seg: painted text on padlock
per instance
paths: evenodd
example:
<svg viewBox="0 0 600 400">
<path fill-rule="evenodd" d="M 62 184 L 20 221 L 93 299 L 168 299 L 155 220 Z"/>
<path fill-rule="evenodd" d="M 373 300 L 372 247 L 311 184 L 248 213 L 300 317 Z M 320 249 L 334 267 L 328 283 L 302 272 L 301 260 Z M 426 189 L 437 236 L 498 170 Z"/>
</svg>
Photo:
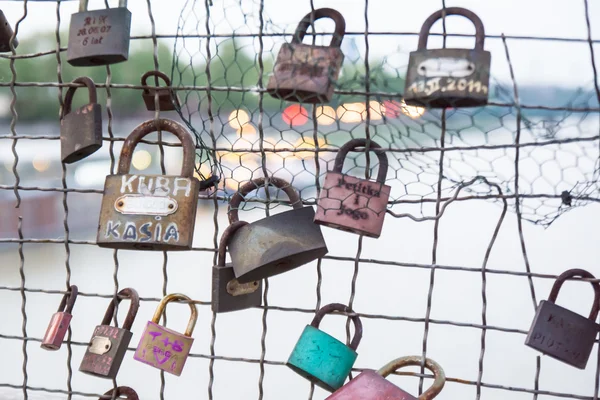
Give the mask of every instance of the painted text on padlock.
<svg viewBox="0 0 600 400">
<path fill-rule="evenodd" d="M 149 321 L 134 355 L 134 359 L 178 376 L 180 376 L 192 346 L 194 339 L 174 331 L 150 321 Z"/>
</svg>

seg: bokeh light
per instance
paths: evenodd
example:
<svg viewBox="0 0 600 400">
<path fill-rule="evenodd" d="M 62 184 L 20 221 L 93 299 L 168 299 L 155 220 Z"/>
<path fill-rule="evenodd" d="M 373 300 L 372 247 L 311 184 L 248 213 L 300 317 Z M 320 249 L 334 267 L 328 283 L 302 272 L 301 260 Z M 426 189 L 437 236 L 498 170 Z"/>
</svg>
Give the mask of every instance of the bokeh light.
<svg viewBox="0 0 600 400">
<path fill-rule="evenodd" d="M 150 165 L 152 160 L 152 156 L 148 151 L 144 150 L 138 150 L 134 152 L 132 159 L 132 163 L 135 168 L 140 171 L 147 169 Z"/>
<path fill-rule="evenodd" d="M 236 109 L 229 114 L 229 124 L 232 128 L 237 129 L 241 129 L 242 127 L 250 122 L 250 118 L 248 113 L 244 110 L 240 109 Z"/>
<path fill-rule="evenodd" d="M 297 126 L 304 125 L 308 120 L 308 114 L 306 109 L 302 106 L 298 104 L 294 104 L 289 106 L 283 111 L 282 116 L 283 121 L 291 126 Z"/>
</svg>

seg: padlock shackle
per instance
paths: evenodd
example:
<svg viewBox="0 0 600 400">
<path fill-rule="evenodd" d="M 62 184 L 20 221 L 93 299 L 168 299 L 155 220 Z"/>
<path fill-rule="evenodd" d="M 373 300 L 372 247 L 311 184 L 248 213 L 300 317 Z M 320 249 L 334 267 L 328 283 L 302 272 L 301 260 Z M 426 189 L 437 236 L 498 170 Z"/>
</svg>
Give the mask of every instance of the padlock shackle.
<svg viewBox="0 0 600 400">
<path fill-rule="evenodd" d="M 120 386 L 115 389 L 112 389 L 106 392 L 99 400 L 106 400 L 108 399 L 104 396 L 112 396 L 108 398 L 109 399 L 112 398 L 114 392 L 116 391 L 116 396 L 126 396 L 126 400 L 139 400 L 139 398 L 136 392 L 132 388 L 124 386 Z"/>
<path fill-rule="evenodd" d="M 151 321 L 156 324 L 159 324 L 160 319 L 164 312 L 167 305 L 167 303 L 178 300 L 182 300 L 187 301 L 190 307 L 191 311 L 191 315 L 184 336 L 191 337 L 198 317 L 198 313 L 196 305 L 192 303 L 192 299 L 183 294 L 175 293 L 166 296 L 162 299 L 157 308 Z"/>
<path fill-rule="evenodd" d="M 143 76 L 142 75 L 141 82 L 142 86 L 147 86 L 147 79 L 151 76 L 155 76 L 162 79 L 166 84 L 166 86 L 171 86 L 171 81 L 168 77 L 167 75 L 160 71 L 154 70 L 146 72 Z M 144 89 L 144 93 L 149 93 L 149 89 L 145 88 Z"/>
<path fill-rule="evenodd" d="M 91 78 L 85 76 L 81 76 L 72 81 L 73 84 L 79 83 L 84 85 L 87 87 L 89 94 L 89 104 L 97 104 L 97 94 L 95 84 Z M 71 112 L 72 106 L 72 102 L 75 92 L 79 87 L 72 87 L 74 86 L 68 88 L 63 104 L 62 117 L 63 118 Z"/>
<path fill-rule="evenodd" d="M 336 311 L 350 313 L 355 313 L 350 307 L 339 303 L 333 303 L 327 305 L 323 307 L 317 311 L 313 320 L 310 325 L 313 327 L 318 329 L 321 321 L 326 314 L 334 313 L 332 312 Z M 363 329 L 362 327 L 362 323 L 358 315 L 350 316 L 354 324 L 355 329 L 355 333 L 353 338 L 349 346 L 352 350 L 353 349 L 355 352 L 362 338 Z"/>
<path fill-rule="evenodd" d="M 345 159 L 349 151 L 361 147 L 366 147 L 367 143 L 367 139 L 353 139 L 341 146 L 335 159 L 333 172 L 342 173 L 342 171 Z M 385 184 L 388 170 L 388 159 L 384 151 L 380 150 L 381 146 L 377 143 L 371 140 L 370 139 L 369 150 L 375 152 L 379 162 L 377 181 L 378 183 Z"/>
<path fill-rule="evenodd" d="M 436 397 L 440 393 L 444 386 L 446 381 L 445 373 L 441 366 L 436 362 L 428 358 L 425 358 L 424 366 L 434 374 L 434 381 L 430 388 L 418 397 L 418 400 L 430 400 Z M 419 356 L 406 356 L 391 361 L 376 372 L 384 378 L 397 370 L 406 366 L 421 366 L 422 364 L 423 357 Z"/>
<path fill-rule="evenodd" d="M 245 221 L 238 221 L 229 225 L 225 230 L 221 238 L 218 250 L 218 255 L 217 266 L 225 266 L 226 262 L 226 249 L 228 245 L 230 240 L 238 229 L 249 224 Z"/>
<path fill-rule="evenodd" d="M 153 119 L 144 122 L 137 126 L 127 138 L 123 145 L 119 159 L 117 174 L 124 175 L 129 173 L 132 159 L 133 151 L 140 140 L 150 133 L 160 130 L 169 132 L 175 135 L 181 142 L 183 146 L 183 160 L 181 176 L 192 179 L 193 178 L 195 163 L 195 145 L 190 134 L 181 124 L 169 119 Z"/>
<path fill-rule="evenodd" d="M 239 190 L 232 197 L 228 209 L 228 215 L 230 224 L 232 224 L 239 221 L 238 214 L 238 209 L 243 198 L 252 191 L 256 190 L 265 185 L 265 177 L 261 177 L 250 181 L 241 186 Z M 269 177 L 268 182 L 269 185 L 274 186 L 284 191 L 288 196 L 291 204 L 294 209 L 302 208 L 301 199 L 291 184 L 281 178 L 273 177 Z"/>
<path fill-rule="evenodd" d="M 476 32 L 475 35 L 475 45 L 474 49 L 478 51 L 483 51 L 484 47 L 485 32 L 483 24 L 480 18 L 473 12 L 467 9 L 459 7 L 449 7 L 437 11 L 429 16 L 425 21 L 420 31 L 417 51 L 427 49 L 427 43 L 430 31 L 434 23 L 445 16 L 454 15 L 464 16 L 474 24 Z"/>
<path fill-rule="evenodd" d="M 78 294 L 78 287 L 75 285 L 71 285 L 69 288 L 69 292 L 65 293 L 62 299 L 58 308 L 58 312 L 64 312 L 72 315 L 72 311 Z"/>
<path fill-rule="evenodd" d="M 309 13 L 302 19 L 297 27 L 293 37 L 291 43 L 296 44 L 300 44 L 303 40 L 312 22 L 322 18 L 331 18 L 335 23 L 335 30 L 330 45 L 330 47 L 340 48 L 342 40 L 345 34 L 345 29 L 346 27 L 345 20 L 341 14 L 336 10 L 329 8 L 321 8 Z"/>
<path fill-rule="evenodd" d="M 79 12 L 83 12 L 87 11 L 88 7 L 89 0 L 80 0 L 79 8 Z M 123 7 L 127 7 L 127 0 L 119 0 L 118 7 L 121 8 Z"/>
<path fill-rule="evenodd" d="M 133 323 L 138 311 L 139 307 L 139 297 L 138 293 L 135 289 L 131 288 L 125 288 L 118 292 L 117 303 L 120 303 L 123 298 L 127 298 L 131 301 L 129 309 L 125 320 L 123 324 L 123 329 L 130 331 Z M 113 318 L 115 310 L 115 303 L 113 298 L 108 307 L 104 317 L 102 321 L 101 325 L 111 325 L 111 321 Z"/>
<path fill-rule="evenodd" d="M 582 269 L 571 269 L 564 272 L 558 276 L 551 290 L 548 300 L 550 302 L 555 303 L 559 292 L 562 286 L 566 279 L 573 277 L 579 277 L 586 278 L 595 279 L 594 275 L 587 271 Z M 590 314 L 588 318 L 595 322 L 598 316 L 600 309 L 600 284 L 597 282 L 589 282 L 592 284 L 594 291 L 594 302 Z"/>
</svg>

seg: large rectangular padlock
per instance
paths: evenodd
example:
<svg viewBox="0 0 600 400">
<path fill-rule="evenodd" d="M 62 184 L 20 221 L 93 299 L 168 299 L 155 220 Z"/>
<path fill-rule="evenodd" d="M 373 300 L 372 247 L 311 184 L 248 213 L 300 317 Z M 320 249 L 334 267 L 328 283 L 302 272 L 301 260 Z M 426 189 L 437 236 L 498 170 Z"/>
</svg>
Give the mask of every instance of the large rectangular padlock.
<svg viewBox="0 0 600 400">
<path fill-rule="evenodd" d="M 139 295 L 133 288 L 127 288 L 122 290 L 118 293 L 117 302 L 121 301 L 123 297 L 130 299 L 131 304 L 122 328 L 118 328 L 110 325 L 112 319 L 115 312 L 115 304 L 112 299 L 110 303 L 101 324 L 95 328 L 91 341 L 87 348 L 80 366 L 79 371 L 99 377 L 106 378 L 115 378 L 117 374 L 132 337 L 131 328 L 139 307 Z"/>
<path fill-rule="evenodd" d="M 119 7 L 88 11 L 88 0 L 80 0 L 79 12 L 72 14 L 70 23 L 67 56 L 67 61 L 73 66 L 93 66 L 113 64 L 128 60 L 130 38 L 131 13 L 127 8 L 127 0 L 119 0 Z"/>
<path fill-rule="evenodd" d="M 417 400 L 417 398 L 409 394 L 386 379 L 389 374 L 405 366 L 421 366 L 423 358 L 418 356 L 406 356 L 394 360 L 387 364 L 376 372 L 371 370 L 365 370 L 326 399 L 329 400 Z M 424 366 L 434 373 L 434 382 L 431 387 L 421 394 L 418 398 L 420 400 L 431 400 L 439 394 L 445 385 L 445 373 L 439 364 L 429 358 L 425 358 Z"/>
<path fill-rule="evenodd" d="M 345 31 L 345 21 L 343 17 L 338 11 L 328 8 L 321 8 L 309 13 L 302 19 L 297 28 L 291 43 L 286 43 L 282 45 L 273 69 L 273 73 L 268 82 L 267 91 L 274 97 L 289 101 L 309 103 L 322 103 L 329 102 L 333 95 L 334 85 L 338 78 L 344 57 L 340 47 Z M 302 41 L 311 22 L 321 18 L 331 18 L 336 25 L 332 40 L 329 46 L 318 46 L 303 44 Z"/>
<path fill-rule="evenodd" d="M 469 10 L 458 7 L 448 7 L 433 14 L 426 20 L 420 31 L 417 51 L 411 52 L 406 75 L 404 100 L 408 105 L 432 108 L 463 107 L 481 106 L 487 104 L 488 100 L 491 54 L 483 49 L 485 36 L 483 24 L 479 17 Z M 472 21 L 476 30 L 476 41 L 474 49 L 427 49 L 427 42 L 430 29 L 435 22 L 443 17 L 444 13 L 448 15 L 461 15 Z"/>
<path fill-rule="evenodd" d="M 59 350 L 69 327 L 72 316 L 72 312 L 78 293 L 78 287 L 74 285 L 71 285 L 68 293 L 64 295 L 57 311 L 53 316 L 49 324 L 45 334 L 42 340 L 41 347 L 47 350 Z"/>
<path fill-rule="evenodd" d="M 10 40 L 14 33 L 11 27 L 6 18 L 5 14 L 0 9 L 0 52 L 11 52 L 10 44 Z M 13 47 L 16 49 L 19 43 L 16 37 L 13 41 Z"/>
<path fill-rule="evenodd" d="M 377 143 L 370 141 L 369 148 L 375 152 L 379 161 L 379 168 L 378 177 L 376 182 L 347 175 L 342 173 L 343 164 L 348 152 L 359 147 L 365 147 L 367 143 L 366 139 L 353 139 L 342 146 L 336 157 L 333 171 L 327 172 L 325 179 L 317 204 L 317 211 L 313 222 L 317 224 L 370 237 L 377 238 L 381 235 L 382 228 L 387 208 L 391 187 L 385 184 L 388 167 L 388 158 Z"/>
<path fill-rule="evenodd" d="M 152 119 L 139 125 L 128 137 L 123 145 L 119 161 L 117 174 L 106 177 L 99 222 L 97 244 L 102 247 L 145 250 L 190 250 L 192 245 L 200 184 L 194 175 L 195 146 L 190 133 L 179 123 L 166 119 L 159 119 L 158 123 Z M 176 135 L 183 145 L 183 162 L 181 176 L 145 175 L 129 174 L 133 150 L 139 141 L 148 134 L 158 130 L 170 132 Z"/>
<path fill-rule="evenodd" d="M 585 369 L 600 327 L 596 322 L 600 307 L 600 284 L 596 282 L 591 283 L 595 292 L 593 306 L 588 319 L 572 311 L 555 304 L 560 288 L 566 279 L 577 276 L 594 279 L 593 274 L 581 269 L 571 269 L 560 275 L 555 282 L 547 301 L 542 300 L 537 308 L 535 316 L 525 342 L 526 345 L 539 351 L 553 358 L 580 369 Z"/>
<path fill-rule="evenodd" d="M 72 101 L 77 87 L 69 87 L 65 96 L 61 120 L 61 158 L 63 163 L 72 163 L 80 160 L 92 154 L 102 147 L 102 112 L 101 107 L 97 102 L 97 95 L 94 82 L 89 77 L 80 77 L 75 79 L 72 83 L 80 83 L 86 85 L 89 93 L 89 103 L 75 110 L 72 110 Z"/>
<path fill-rule="evenodd" d="M 192 346 L 194 340 L 191 336 L 193 332 L 197 319 L 198 315 L 197 309 L 188 296 L 176 293 L 167 295 L 159 304 L 151 321 L 149 321 L 141 337 L 140 341 L 134 354 L 134 359 L 169 373 L 180 376 L 184 367 Z M 166 307 L 167 303 L 176 300 L 183 300 L 188 302 L 191 310 L 191 316 L 184 334 L 175 331 L 160 325 L 159 321 Z"/>
</svg>

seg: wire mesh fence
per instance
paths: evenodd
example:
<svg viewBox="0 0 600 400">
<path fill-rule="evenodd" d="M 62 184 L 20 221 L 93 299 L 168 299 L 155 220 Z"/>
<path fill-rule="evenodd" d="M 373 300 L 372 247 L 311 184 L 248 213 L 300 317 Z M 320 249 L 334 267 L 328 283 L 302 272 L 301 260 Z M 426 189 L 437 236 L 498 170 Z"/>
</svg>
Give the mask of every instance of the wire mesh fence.
<svg viewBox="0 0 600 400">
<path fill-rule="evenodd" d="M 269 0 L 173 1 L 169 5 L 151 0 L 129 5 L 134 17 L 130 61 L 105 67 L 73 68 L 65 62 L 69 15 L 77 10 L 77 1 L 8 2 L 5 10 L 17 38 L 42 21 L 54 31 L 29 45 L 25 39 L 15 51 L 1 55 L 6 112 L 2 140 L 2 264 L 0 286 L 0 341 L 7 361 L 0 370 L 0 398 L 94 398 L 117 386 L 131 386 L 144 398 L 167 399 L 185 395 L 201 398 L 325 398 L 328 394 L 285 368 L 286 359 L 301 331 L 317 309 L 330 302 L 346 303 L 364 322 L 364 336 L 352 377 L 364 369 L 377 369 L 395 357 L 414 354 L 433 358 L 445 368 L 448 383 L 439 397 L 597 399 L 600 364 L 597 343 L 585 371 L 575 371 L 522 346 L 539 300 L 546 298 L 553 280 L 565 269 L 580 267 L 593 272 L 597 256 L 594 225 L 600 194 L 600 91 L 597 73 L 596 5 L 583 1 L 577 7 L 558 4 L 543 10 L 537 24 L 544 16 L 565 13 L 565 29 L 578 25 L 583 36 L 551 35 L 503 34 L 509 28 L 493 19 L 500 6 L 469 5 L 486 23 L 486 50 L 493 52 L 488 106 L 439 110 L 410 106 L 403 101 L 405 71 L 422 22 L 435 10 L 451 6 L 445 2 L 425 2 L 412 10 L 383 1 L 366 0 L 342 2 L 309 0 L 283 5 Z M 226 212 L 229 200 L 244 182 L 266 176 L 283 178 L 297 190 L 304 206 L 316 206 L 326 172 L 332 170 L 340 148 L 353 138 L 379 144 L 388 162 L 385 184 L 391 186 L 382 236 L 377 240 L 323 228 L 330 253 L 299 270 L 263 281 L 262 306 L 226 315 L 211 312 L 211 266 L 216 264 L 219 239 L 227 225 Z M 169 117 L 183 122 L 196 138 L 196 177 L 219 177 L 217 186 L 200 194 L 193 249 L 189 252 L 135 252 L 97 248 L 95 238 L 105 175 L 114 174 L 123 142 L 139 121 Z M 265 89 L 281 44 L 289 42 L 300 19 L 310 11 L 330 5 L 346 17 L 347 28 L 341 47 L 345 57 L 332 100 L 326 105 L 297 104 L 271 97 Z M 200 308 L 193 349 L 182 377 L 169 376 L 132 361 L 135 342 L 160 299 L 173 291 L 188 294 Z M 111 299 L 126 286 L 139 290 L 141 306 L 133 328 L 134 336 L 116 381 L 86 377 L 77 371 L 93 326 L 97 325 Z M 102 150 L 84 162 L 70 165 L 60 163 L 59 113 L 70 81 L 84 74 L 94 79 L 105 115 Z M 132 165 L 138 171 L 179 174 L 182 144 L 159 133 L 137 146 Z M 58 353 L 43 352 L 38 346 L 49 318 L 72 283 L 81 289 L 65 344 Z M 181 106 L 176 112 L 143 112 L 141 74 L 154 69 L 168 73 Z M 251 221 L 289 208 L 289 199 L 278 190 L 258 190 L 247 196 L 242 218 Z M 429 47 L 473 47 L 472 28 L 450 17 L 433 26 Z M 353 176 L 376 177 L 380 161 L 374 152 L 349 151 L 342 171 Z M 425 370 L 400 371 L 389 379 L 416 395 L 426 389 L 433 377 Z M 592 298 L 588 283 L 576 282 L 565 288 L 564 302 L 583 313 Z M 304 41 L 327 46 L 335 26 L 330 21 L 318 20 Z M 349 342 L 352 336 L 351 322 L 325 321 L 322 328 Z M 574 56 L 581 68 L 564 84 L 558 60 Z M 187 307 L 168 308 L 168 326 L 185 326 Z M 519 81 L 522 75 L 547 74 L 555 85 Z M 400 11 L 405 15 L 402 25 L 385 14 Z M 119 307 L 118 325 L 127 311 Z M 108 7 L 110 2 L 98 2 L 89 6 Z"/>
</svg>

